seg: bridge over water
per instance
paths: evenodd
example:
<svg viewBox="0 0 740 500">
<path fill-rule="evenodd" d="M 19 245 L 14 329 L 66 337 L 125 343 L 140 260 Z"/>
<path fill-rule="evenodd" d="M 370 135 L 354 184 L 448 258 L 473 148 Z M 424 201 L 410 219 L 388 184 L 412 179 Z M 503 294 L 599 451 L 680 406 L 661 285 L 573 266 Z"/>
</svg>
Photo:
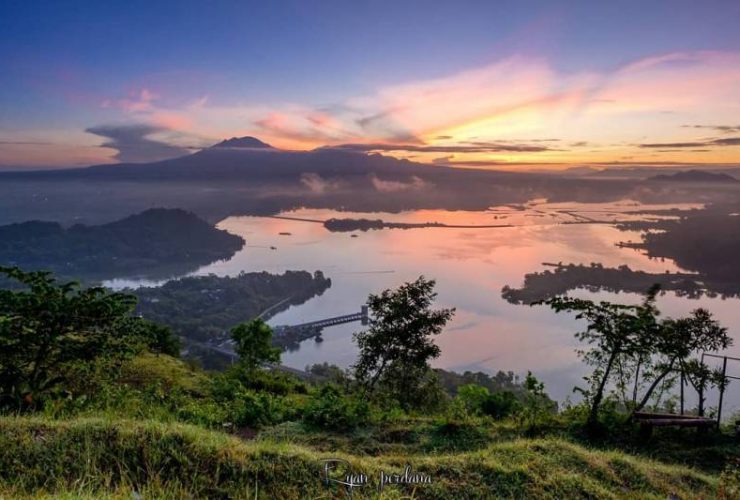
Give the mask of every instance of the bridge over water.
<svg viewBox="0 0 740 500">
<path fill-rule="evenodd" d="M 324 328 L 359 321 L 364 325 L 368 325 L 368 307 L 363 304 L 359 312 L 312 321 L 294 325 L 280 325 L 273 327 L 273 343 L 284 348 L 296 347 L 301 342 L 310 338 L 314 338 L 321 342 L 321 334 Z M 195 341 L 191 339 L 186 339 L 186 343 L 230 357 L 234 362 L 235 356 L 231 339 L 218 345 Z M 273 367 L 293 372 L 294 370 L 287 367 Z"/>
<path fill-rule="evenodd" d="M 290 344 L 294 344 L 313 337 L 318 341 L 322 340 L 320 336 L 323 328 L 359 321 L 364 325 L 368 325 L 368 306 L 362 305 L 360 312 L 327 318 L 295 325 L 280 325 L 273 327 L 274 337 L 277 343 L 283 345 L 286 341 Z"/>
<path fill-rule="evenodd" d="M 368 306 L 363 305 L 360 312 L 313 321 L 295 325 L 282 325 L 274 327 L 277 328 L 317 328 L 322 329 L 326 327 L 352 322 L 359 321 L 364 325 L 368 325 Z"/>
</svg>

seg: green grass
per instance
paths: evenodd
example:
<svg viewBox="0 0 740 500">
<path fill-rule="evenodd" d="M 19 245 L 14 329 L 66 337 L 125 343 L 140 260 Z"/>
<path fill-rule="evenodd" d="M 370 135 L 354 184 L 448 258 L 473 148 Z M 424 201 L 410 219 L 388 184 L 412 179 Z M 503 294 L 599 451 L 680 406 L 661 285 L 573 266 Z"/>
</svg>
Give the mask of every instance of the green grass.
<svg viewBox="0 0 740 500">
<path fill-rule="evenodd" d="M 374 479 L 381 471 L 400 472 L 406 464 L 433 477 L 433 484 L 410 489 L 388 486 L 379 498 L 641 498 L 665 498 L 672 493 L 682 498 L 713 497 L 718 489 L 718 475 L 712 475 L 679 465 L 669 465 L 617 451 L 594 450 L 559 438 L 525 439 L 503 434 L 491 436 L 484 444 L 465 450 L 426 446 L 435 439 L 423 431 L 416 435 L 407 428 L 388 428 L 372 438 L 376 442 L 389 444 L 374 454 L 352 447 L 352 439 L 337 437 L 335 443 L 312 442 L 309 436 L 322 436 L 301 431 L 296 424 L 267 430 L 251 441 L 185 424 L 109 419 L 54 420 L 37 417 L 0 417 L 0 497 L 132 498 L 135 492 L 145 498 L 327 498 L 347 496 L 342 489 L 325 487 L 319 476 L 322 458 L 342 458 Z M 355 490 L 354 498 L 379 497 L 373 485 Z"/>
</svg>

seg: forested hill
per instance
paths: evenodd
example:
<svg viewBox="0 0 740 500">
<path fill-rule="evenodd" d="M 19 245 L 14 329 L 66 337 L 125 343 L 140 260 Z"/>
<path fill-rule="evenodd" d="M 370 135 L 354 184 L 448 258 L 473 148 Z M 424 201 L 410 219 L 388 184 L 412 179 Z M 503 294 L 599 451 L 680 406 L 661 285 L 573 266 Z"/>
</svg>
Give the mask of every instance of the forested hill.
<svg viewBox="0 0 740 500">
<path fill-rule="evenodd" d="M 77 277 L 98 274 L 111 277 L 127 273 L 141 274 L 147 270 L 161 266 L 192 265 L 202 265 L 221 259 L 229 258 L 245 244 L 241 237 L 215 228 L 192 213 L 177 209 L 159 209 L 148 210 L 108 224 L 92 226 L 78 224 L 67 228 L 55 222 L 34 221 L 0 226 L 0 265 L 12 265 L 30 269 L 50 270 L 65 277 Z"/>
</svg>

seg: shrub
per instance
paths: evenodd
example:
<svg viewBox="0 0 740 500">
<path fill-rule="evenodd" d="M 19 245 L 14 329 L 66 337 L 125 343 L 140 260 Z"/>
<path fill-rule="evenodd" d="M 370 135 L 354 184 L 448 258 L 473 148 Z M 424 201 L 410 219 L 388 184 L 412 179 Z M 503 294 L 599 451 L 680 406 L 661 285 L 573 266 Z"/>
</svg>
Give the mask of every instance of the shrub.
<svg viewBox="0 0 740 500">
<path fill-rule="evenodd" d="M 231 402 L 227 404 L 227 414 L 229 422 L 239 427 L 248 426 L 256 427 L 280 423 L 293 418 L 298 414 L 297 408 L 289 398 L 272 395 L 268 393 L 258 393 L 251 391 L 243 391 L 236 394 Z"/>
<path fill-rule="evenodd" d="M 367 422 L 369 418 L 369 408 L 366 402 L 342 394 L 336 386 L 330 385 L 325 385 L 311 398 L 304 411 L 303 420 L 308 425 L 331 430 L 349 430 Z"/>
<path fill-rule="evenodd" d="M 469 415 L 485 415 L 490 416 L 496 419 L 501 419 L 512 415 L 521 411 L 522 406 L 513 392 L 509 391 L 502 391 L 491 394 L 487 388 L 474 384 L 467 384 L 459 388 L 457 397 L 453 406 L 453 410 L 458 416 L 463 413 Z"/>
<path fill-rule="evenodd" d="M 279 371 L 267 371 L 259 370 L 240 378 L 244 386 L 259 392 L 268 392 L 273 394 L 284 395 L 295 393 L 303 394 L 307 393 L 307 389 L 306 384 L 291 374 Z"/>
<path fill-rule="evenodd" d="M 482 403 L 481 410 L 484 415 L 490 416 L 496 419 L 502 419 L 513 415 L 521 411 L 522 407 L 515 394 L 510 391 L 503 391 L 489 395 Z"/>
<path fill-rule="evenodd" d="M 490 397 L 490 393 L 487 388 L 474 384 L 468 384 L 458 388 L 457 400 L 459 400 L 459 404 L 470 414 L 481 414 L 484 402 Z"/>
</svg>

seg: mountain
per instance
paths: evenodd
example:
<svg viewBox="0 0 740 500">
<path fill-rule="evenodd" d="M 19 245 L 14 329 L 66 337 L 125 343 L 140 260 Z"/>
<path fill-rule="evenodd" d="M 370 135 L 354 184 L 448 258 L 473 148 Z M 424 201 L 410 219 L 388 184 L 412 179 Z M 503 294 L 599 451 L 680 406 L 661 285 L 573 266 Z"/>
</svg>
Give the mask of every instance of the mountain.
<svg viewBox="0 0 740 500">
<path fill-rule="evenodd" d="M 249 136 L 239 137 L 241 138 L 233 137 L 230 139 L 224 140 L 212 146 L 212 148 L 265 148 L 274 149 L 272 146 L 254 137 Z"/>
<path fill-rule="evenodd" d="M 340 148 L 323 147 L 308 151 L 281 150 L 252 137 L 234 137 L 189 155 L 150 163 L 126 163 L 97 165 L 83 168 L 49 171 L 0 172 L 0 179 L 71 180 L 82 180 L 131 181 L 142 182 L 162 180 L 185 182 L 196 181 L 200 182 L 223 181 L 242 183 L 270 180 L 299 182 L 303 174 L 316 174 L 323 178 L 379 174 L 395 178 L 406 178 L 410 175 L 428 174 L 432 171 L 454 171 L 450 168 L 434 167 L 398 158 Z"/>
<path fill-rule="evenodd" d="M 662 174 L 651 177 L 647 180 L 653 181 L 672 182 L 705 183 L 738 183 L 740 181 L 734 177 L 728 174 L 697 170 L 693 169 L 687 171 L 677 172 L 673 174 Z"/>
</svg>

